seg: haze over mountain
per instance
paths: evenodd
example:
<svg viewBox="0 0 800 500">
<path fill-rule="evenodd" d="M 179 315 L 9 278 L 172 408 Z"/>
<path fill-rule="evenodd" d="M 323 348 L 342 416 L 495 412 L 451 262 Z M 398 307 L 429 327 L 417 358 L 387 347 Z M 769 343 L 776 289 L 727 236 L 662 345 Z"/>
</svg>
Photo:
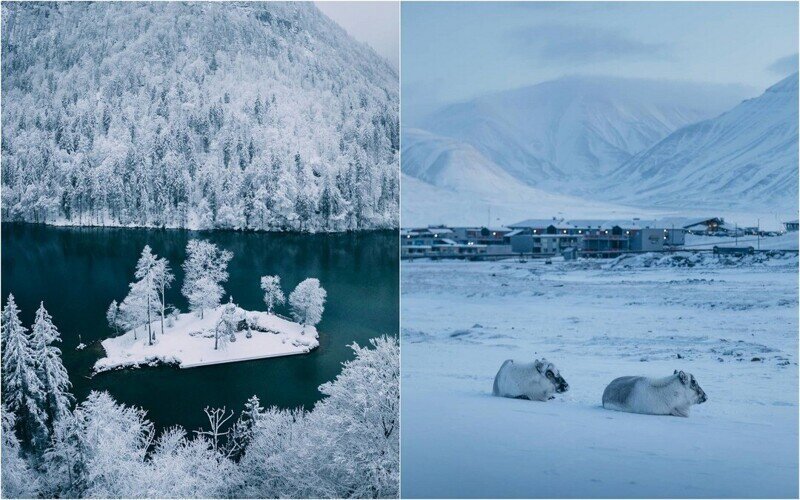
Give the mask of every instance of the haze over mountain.
<svg viewBox="0 0 800 500">
<path fill-rule="evenodd" d="M 318 231 L 396 227 L 398 223 L 399 78 L 389 64 L 364 44 L 356 42 L 311 3 L 122 3 L 15 3 L 2 5 L 2 101 L 3 219 L 59 223 Z"/>
<path fill-rule="evenodd" d="M 517 197 L 523 187 L 558 198 L 549 207 L 541 196 L 533 196 L 512 213 L 519 217 L 560 212 L 585 216 L 597 206 L 616 214 L 736 210 L 745 211 L 755 203 L 765 210 L 796 212 L 797 196 L 797 74 L 793 75 L 758 97 L 741 102 L 752 91 L 742 87 L 613 78 L 573 77 L 494 94 L 439 109 L 422 122 L 422 129 L 403 129 L 402 172 L 448 192 L 451 199 L 460 193 L 482 207 L 474 217 L 476 223 L 485 220 L 488 207 Z M 426 216 L 415 209 L 417 222 Z M 443 209 L 433 209 L 434 216 Z"/>
<path fill-rule="evenodd" d="M 637 153 L 651 146 L 678 128 L 716 115 L 730 108 L 747 95 L 747 90 L 741 87 L 602 77 L 568 77 L 531 86 L 481 97 L 468 102 L 446 106 L 426 119 L 421 128 L 468 143 L 519 180 L 533 186 L 557 188 L 564 192 L 581 193 Z"/>
<path fill-rule="evenodd" d="M 791 213 L 797 211 L 798 177 L 798 74 L 795 73 L 767 89 L 761 96 L 747 100 L 720 116 L 678 129 L 654 146 L 638 154 L 619 168 L 610 179 L 607 190 L 614 193 L 609 199 L 651 206 L 674 207 L 724 207 L 781 209 Z M 613 188 L 623 184 L 627 186 L 625 190 Z"/>
</svg>

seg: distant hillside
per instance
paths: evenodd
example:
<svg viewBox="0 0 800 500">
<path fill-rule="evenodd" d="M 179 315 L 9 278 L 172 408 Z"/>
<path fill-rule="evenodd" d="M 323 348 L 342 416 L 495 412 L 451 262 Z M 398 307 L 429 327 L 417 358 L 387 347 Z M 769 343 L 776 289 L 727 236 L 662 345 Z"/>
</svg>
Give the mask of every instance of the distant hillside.
<svg viewBox="0 0 800 500">
<path fill-rule="evenodd" d="M 398 145 L 398 77 L 388 64 L 365 45 L 356 42 L 310 3 L 4 3 L 2 7 L 2 160 L 2 219 L 77 224 L 98 224 L 208 228 L 323 231 L 397 227 L 399 207 Z"/>
<path fill-rule="evenodd" d="M 679 129 L 651 148 L 637 155 L 622 166 L 611 179 L 611 199 L 633 203 L 646 203 L 651 206 L 684 207 L 768 208 L 775 211 L 782 210 L 788 215 L 797 214 L 798 186 L 798 77 L 795 73 L 766 90 L 760 97 L 747 100 L 718 117 Z"/>
<path fill-rule="evenodd" d="M 532 86 L 481 97 L 468 102 L 448 106 L 432 114 L 422 125 L 422 129 L 468 144 L 519 181 L 532 186 L 549 188 L 558 192 L 581 195 L 592 192 L 607 175 L 636 154 L 650 147 L 680 127 L 715 116 L 740 102 L 748 93 L 741 87 L 588 76 L 564 78 Z"/>
</svg>

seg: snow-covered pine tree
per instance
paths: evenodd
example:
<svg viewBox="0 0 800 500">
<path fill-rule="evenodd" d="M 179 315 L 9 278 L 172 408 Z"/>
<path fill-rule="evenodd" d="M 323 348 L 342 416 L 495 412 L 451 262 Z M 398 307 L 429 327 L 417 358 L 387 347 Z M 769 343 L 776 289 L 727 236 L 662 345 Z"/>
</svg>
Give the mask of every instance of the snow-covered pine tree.
<svg viewBox="0 0 800 500">
<path fill-rule="evenodd" d="M 3 405 L 2 410 L 2 447 L 0 453 L 0 468 L 1 472 L 0 479 L 0 492 L 3 498 L 34 498 L 38 496 L 39 490 L 39 484 L 37 473 L 28 463 L 22 452 L 19 440 L 15 432 L 15 415 Z"/>
<path fill-rule="evenodd" d="M 260 284 L 261 288 L 264 292 L 264 301 L 267 307 L 268 312 L 272 314 L 275 306 L 285 304 L 285 296 L 280 285 L 280 276 L 261 276 Z"/>
<path fill-rule="evenodd" d="M 228 457 L 235 460 L 239 459 L 248 445 L 252 437 L 254 428 L 265 413 L 265 409 L 261 405 L 259 399 L 255 394 L 247 400 L 238 419 L 231 428 L 225 452 Z"/>
<path fill-rule="evenodd" d="M 307 278 L 299 284 L 292 292 L 289 297 L 289 303 L 292 310 L 292 314 L 296 321 L 300 322 L 304 327 L 308 325 L 313 326 L 320 322 L 324 309 L 324 305 L 326 298 L 326 291 L 321 287 L 318 279 L 314 278 Z"/>
<path fill-rule="evenodd" d="M 48 425 L 51 431 L 55 422 L 68 414 L 74 398 L 70 392 L 71 383 L 61 358 L 61 350 L 53 344 L 61 342 L 60 333 L 52 322 L 52 318 L 45 308 L 42 301 L 37 311 L 31 337 L 33 351 L 36 364 L 36 371 L 44 396 L 44 404 L 43 409 L 47 419 Z"/>
<path fill-rule="evenodd" d="M 36 358 L 30 335 L 19 319 L 19 310 L 11 293 L 2 312 L 2 389 L 3 400 L 9 410 L 14 412 L 17 417 L 16 424 L 24 444 L 40 451 L 46 445 L 48 434 L 46 423 L 47 418 L 43 410 L 44 392 L 37 374 Z"/>
<path fill-rule="evenodd" d="M 233 255 L 228 250 L 221 250 L 214 244 L 204 240 L 189 240 L 186 250 L 187 258 L 183 265 L 185 274 L 184 281 L 181 291 L 188 301 L 192 311 L 200 311 L 201 319 L 204 313 L 204 309 L 217 307 L 224 292 L 221 285 L 228 277 L 227 266 Z"/>
<path fill-rule="evenodd" d="M 108 325 L 118 334 L 120 326 L 119 321 L 120 318 L 119 313 L 119 306 L 116 300 L 113 300 L 109 306 L 106 313 L 106 317 Z"/>
</svg>

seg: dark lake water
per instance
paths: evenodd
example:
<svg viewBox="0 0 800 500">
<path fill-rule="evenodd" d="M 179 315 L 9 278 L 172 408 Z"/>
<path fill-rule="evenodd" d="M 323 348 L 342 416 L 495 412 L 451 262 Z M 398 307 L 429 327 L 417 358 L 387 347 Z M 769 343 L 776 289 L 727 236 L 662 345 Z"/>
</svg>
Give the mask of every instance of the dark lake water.
<svg viewBox="0 0 800 500">
<path fill-rule="evenodd" d="M 63 358 L 79 402 L 92 390 L 107 390 L 120 402 L 143 407 L 158 428 L 179 424 L 191 430 L 207 424 L 203 409 L 206 405 L 240 410 L 247 398 L 256 394 L 265 406 L 310 408 L 321 398 L 317 386 L 334 378 L 341 370 L 341 363 L 353 357 L 348 345 L 355 341 L 364 346 L 370 338 L 383 334 L 397 335 L 399 330 L 398 235 L 393 231 L 312 235 L 269 233 L 201 232 L 178 230 L 99 228 L 65 228 L 36 225 L 2 223 L 2 302 L 13 292 L 26 327 L 32 323 L 38 303 L 43 300 L 62 336 Z M 309 354 L 180 370 L 166 366 L 107 372 L 91 377 L 91 367 L 103 354 L 99 341 L 115 334 L 106 324 L 105 313 L 110 301 L 123 299 L 133 278 L 135 264 L 144 245 L 149 244 L 155 253 L 169 260 L 176 278 L 166 300 L 186 312 L 189 308 L 181 293 L 186 242 L 193 238 L 204 238 L 235 254 L 229 265 L 230 277 L 224 288 L 243 309 L 266 310 L 259 283 L 260 275 L 279 275 L 286 295 L 305 277 L 317 277 L 328 293 L 325 312 L 319 325 L 320 347 Z M 89 347 L 78 352 L 79 337 Z M 284 307 L 277 312 L 289 314 Z"/>
</svg>

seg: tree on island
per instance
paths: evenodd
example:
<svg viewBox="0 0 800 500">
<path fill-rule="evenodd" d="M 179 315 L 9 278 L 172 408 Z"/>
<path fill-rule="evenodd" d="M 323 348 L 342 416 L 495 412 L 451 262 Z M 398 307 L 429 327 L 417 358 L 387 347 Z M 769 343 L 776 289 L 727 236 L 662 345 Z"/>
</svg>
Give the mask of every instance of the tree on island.
<svg viewBox="0 0 800 500">
<path fill-rule="evenodd" d="M 224 291 L 221 285 L 228 277 L 227 266 L 233 255 L 228 250 L 220 250 L 215 244 L 202 240 L 191 240 L 187 245 L 187 259 L 183 265 L 185 276 L 182 292 L 188 301 L 192 311 L 199 311 L 202 319 L 205 308 L 214 308 L 218 306 Z"/>
<path fill-rule="evenodd" d="M 313 326 L 320 322 L 324 309 L 324 305 L 326 298 L 326 291 L 321 287 L 318 279 L 314 278 L 307 278 L 296 287 L 289 297 L 289 301 L 292 311 L 292 316 L 303 325 L 303 334 L 307 325 Z"/>
<path fill-rule="evenodd" d="M 155 338 L 155 334 L 152 330 L 152 320 L 151 312 L 156 305 L 158 306 L 160 317 L 162 336 L 164 332 L 165 298 L 165 290 L 170 287 L 174 277 L 171 272 L 168 261 L 163 258 L 158 258 L 152 251 L 148 244 L 145 246 L 137 263 L 135 277 L 143 282 L 143 287 L 146 291 L 144 295 L 146 305 L 148 332 L 148 341 L 151 346 Z M 153 297 L 157 298 L 155 302 L 151 301 Z"/>
<path fill-rule="evenodd" d="M 153 254 L 149 245 L 145 245 L 136 266 L 135 277 L 143 282 L 143 288 L 148 291 L 154 290 L 153 269 L 156 264 L 156 258 Z M 144 302 L 146 305 L 146 319 L 148 335 L 148 344 L 153 345 L 152 322 L 151 316 L 152 304 L 151 300 L 155 294 L 151 293 L 144 293 Z"/>
<path fill-rule="evenodd" d="M 61 358 L 61 350 L 53 344 L 61 342 L 60 333 L 53 323 L 52 318 L 45 308 L 42 301 L 36 313 L 36 317 L 32 330 L 32 343 L 37 369 L 37 373 L 44 396 L 43 405 L 43 410 L 51 430 L 55 423 L 69 413 L 71 404 L 74 399 L 69 390 L 72 385 Z"/>
<path fill-rule="evenodd" d="M 107 310 L 106 315 L 107 322 L 110 327 L 114 329 L 115 333 L 119 333 L 120 326 L 119 322 L 120 318 L 120 313 L 119 306 L 116 300 L 113 300 L 109 306 Z"/>
<path fill-rule="evenodd" d="M 133 329 L 134 339 L 137 339 L 136 331 L 139 326 L 147 324 L 148 344 L 153 345 L 156 337 L 152 327 L 153 316 L 157 314 L 160 318 L 162 336 L 164 332 L 164 323 L 166 306 L 165 301 L 165 292 L 174 279 L 168 261 L 153 254 L 149 245 L 145 245 L 136 264 L 135 277 L 137 281 L 129 284 L 129 293 L 120 304 L 113 300 L 106 312 L 107 323 L 117 331 L 121 329 Z"/>
<path fill-rule="evenodd" d="M 46 424 L 47 417 L 42 409 L 42 403 L 44 396 L 43 389 L 37 373 L 37 361 L 31 335 L 19 319 L 19 309 L 10 293 L 6 305 L 2 312 L 2 387 L 3 401 L 9 410 L 16 414 L 18 429 L 24 442 L 40 450 L 46 445 L 48 434 Z"/>
<path fill-rule="evenodd" d="M 162 337 L 164 334 L 164 322 L 166 311 L 166 306 L 165 297 L 166 289 L 170 288 L 172 283 L 174 280 L 174 275 L 171 271 L 169 263 L 164 257 L 157 260 L 153 269 L 154 277 L 153 275 L 154 284 L 157 290 L 159 297 L 161 331 Z"/>
<path fill-rule="evenodd" d="M 267 275 L 262 277 L 260 283 L 261 288 L 264 292 L 264 301 L 268 309 L 268 313 L 272 314 L 275 306 L 284 304 L 286 299 L 280 285 L 280 276 L 271 276 Z"/>
<path fill-rule="evenodd" d="M 134 333 L 135 340 L 137 327 L 148 324 L 148 342 L 152 345 L 152 337 L 149 332 L 150 328 L 150 312 L 152 305 L 158 301 L 156 290 L 147 280 L 140 280 L 129 284 L 129 293 L 119 306 L 118 319 L 118 324 L 125 329 L 132 329 Z"/>
</svg>

